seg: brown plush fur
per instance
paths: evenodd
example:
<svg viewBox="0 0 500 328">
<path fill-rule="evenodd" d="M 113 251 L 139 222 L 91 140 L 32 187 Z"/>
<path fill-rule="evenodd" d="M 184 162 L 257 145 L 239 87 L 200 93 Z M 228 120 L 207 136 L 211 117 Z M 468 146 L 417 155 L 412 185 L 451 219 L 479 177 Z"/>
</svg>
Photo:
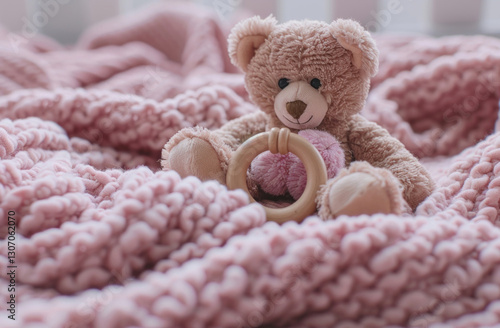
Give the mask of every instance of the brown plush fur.
<svg viewBox="0 0 500 328">
<path fill-rule="evenodd" d="M 363 195 L 373 195 L 375 190 L 385 191 L 391 207 L 389 212 L 400 213 L 409 206 L 413 210 L 430 194 L 434 185 L 428 174 L 415 157 L 410 154 L 399 141 L 391 137 L 386 130 L 358 115 L 362 109 L 369 90 L 370 77 L 376 73 L 378 66 L 378 51 L 372 38 L 359 24 L 350 20 L 338 20 L 330 24 L 314 21 L 293 21 L 278 25 L 272 16 L 265 19 L 255 17 L 244 21 L 234 27 L 229 39 L 229 53 L 233 63 L 245 71 L 246 86 L 252 101 L 261 108 L 262 112 L 252 114 L 233 121 L 216 131 L 203 131 L 183 130 L 166 145 L 163 155 L 162 165 L 166 169 L 181 165 L 192 165 L 197 156 L 186 158 L 169 158 L 170 151 L 183 139 L 196 137 L 204 140 L 214 148 L 213 152 L 218 154 L 221 170 L 217 176 L 224 174 L 233 151 L 250 136 L 268 130 L 273 127 L 288 127 L 294 132 L 301 128 L 306 118 L 321 115 L 325 115 L 313 128 L 331 133 L 343 146 L 347 166 L 354 161 L 367 162 L 346 169 L 335 179 L 329 182 L 322 188 L 318 198 L 319 213 L 324 219 L 342 214 L 341 209 L 328 208 L 336 205 L 327 199 L 342 192 L 337 181 L 351 174 L 357 173 L 356 177 L 362 177 L 366 183 L 360 183 L 359 190 L 353 190 L 349 202 L 349 213 L 360 214 L 374 211 L 363 208 Z M 314 108 L 307 108 L 305 114 L 295 122 L 275 101 L 280 92 L 287 97 L 302 100 L 317 97 L 326 100 L 326 114 L 317 113 Z M 321 85 L 317 90 L 309 85 L 313 79 L 320 79 Z M 278 80 L 286 78 L 291 87 L 280 88 Z M 194 166 L 191 173 L 199 175 L 200 168 Z M 286 88 L 293 91 L 285 95 Z M 385 207 L 379 210 L 386 212 Z"/>
</svg>

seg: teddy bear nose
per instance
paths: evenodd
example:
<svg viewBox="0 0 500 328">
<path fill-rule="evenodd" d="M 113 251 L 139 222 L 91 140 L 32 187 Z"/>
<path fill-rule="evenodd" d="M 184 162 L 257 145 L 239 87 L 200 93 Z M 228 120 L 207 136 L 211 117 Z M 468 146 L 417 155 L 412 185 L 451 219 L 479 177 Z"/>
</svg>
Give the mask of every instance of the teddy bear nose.
<svg viewBox="0 0 500 328">
<path fill-rule="evenodd" d="M 296 100 L 292 102 L 287 102 L 286 107 L 287 111 L 293 118 L 297 119 L 302 115 L 305 110 L 307 106 L 307 104 L 300 100 Z"/>
</svg>

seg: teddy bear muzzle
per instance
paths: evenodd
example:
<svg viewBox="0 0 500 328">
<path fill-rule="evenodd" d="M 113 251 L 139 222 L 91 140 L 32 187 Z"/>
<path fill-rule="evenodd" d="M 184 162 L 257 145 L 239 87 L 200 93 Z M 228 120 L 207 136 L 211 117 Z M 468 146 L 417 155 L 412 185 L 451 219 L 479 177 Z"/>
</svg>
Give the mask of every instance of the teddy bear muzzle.
<svg viewBox="0 0 500 328">
<path fill-rule="evenodd" d="M 316 89 L 309 84 L 303 81 L 290 82 L 276 97 L 274 105 L 275 112 L 280 121 L 287 127 L 298 130 L 314 128 L 320 125 L 326 114 L 328 107 L 325 97 Z"/>
</svg>

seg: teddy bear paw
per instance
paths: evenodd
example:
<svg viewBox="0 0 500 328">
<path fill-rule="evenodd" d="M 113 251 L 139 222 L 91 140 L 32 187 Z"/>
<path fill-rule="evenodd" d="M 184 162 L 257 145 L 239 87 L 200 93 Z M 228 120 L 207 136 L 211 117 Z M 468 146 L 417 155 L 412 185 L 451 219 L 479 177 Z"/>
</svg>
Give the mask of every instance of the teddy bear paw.
<svg viewBox="0 0 500 328">
<path fill-rule="evenodd" d="M 195 137 L 193 138 L 188 138 L 181 141 L 171 149 L 168 155 L 169 156 L 162 161 L 162 166 L 176 171 L 181 177 L 194 176 L 198 177 L 201 181 L 216 180 L 222 183 L 225 183 L 225 175 L 220 162 L 218 154 L 210 142 L 207 141 L 200 138 Z"/>
<path fill-rule="evenodd" d="M 336 217 L 342 215 L 355 216 L 365 214 L 371 215 L 377 213 L 395 213 L 397 210 L 392 208 L 390 195 L 383 180 L 378 179 L 370 174 L 361 172 L 354 172 L 341 178 L 335 183 L 331 187 L 328 192 L 328 205 L 331 214 Z"/>
</svg>

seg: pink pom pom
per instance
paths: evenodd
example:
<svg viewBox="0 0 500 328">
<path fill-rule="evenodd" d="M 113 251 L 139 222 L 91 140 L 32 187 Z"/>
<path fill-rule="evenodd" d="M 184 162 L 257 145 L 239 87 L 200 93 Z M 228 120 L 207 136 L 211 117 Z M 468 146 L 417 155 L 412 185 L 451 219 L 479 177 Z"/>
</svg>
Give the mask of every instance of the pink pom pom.
<svg viewBox="0 0 500 328">
<path fill-rule="evenodd" d="M 290 153 L 285 155 L 277 154 L 271 154 L 268 150 L 258 156 L 252 163 L 250 173 L 250 177 L 260 186 L 263 191 L 273 195 L 283 195 L 288 191 L 294 199 L 298 199 L 304 191 L 307 180 L 307 175 L 303 164 L 298 157 Z M 345 165 L 345 159 L 344 152 L 335 138 L 327 132 L 314 130 L 301 130 L 298 134 L 312 143 L 319 152 L 326 164 L 328 179 L 333 178 Z"/>
<path fill-rule="evenodd" d="M 298 134 L 306 139 L 318 150 L 326 165 L 328 179 L 335 177 L 338 172 L 345 166 L 345 156 L 339 142 L 330 134 L 324 131 L 310 130 L 301 130 Z M 297 156 L 290 154 L 290 158 L 291 164 L 288 172 L 287 185 L 288 191 L 294 199 L 298 199 L 302 194 L 305 189 L 307 181 L 307 174 L 304 165 Z"/>
<path fill-rule="evenodd" d="M 284 195 L 287 190 L 287 178 L 290 165 L 290 157 L 293 156 L 290 152 L 286 155 L 276 154 L 266 151 L 257 156 L 252 162 L 250 172 L 250 178 L 260 186 L 263 191 L 272 195 Z"/>
</svg>

